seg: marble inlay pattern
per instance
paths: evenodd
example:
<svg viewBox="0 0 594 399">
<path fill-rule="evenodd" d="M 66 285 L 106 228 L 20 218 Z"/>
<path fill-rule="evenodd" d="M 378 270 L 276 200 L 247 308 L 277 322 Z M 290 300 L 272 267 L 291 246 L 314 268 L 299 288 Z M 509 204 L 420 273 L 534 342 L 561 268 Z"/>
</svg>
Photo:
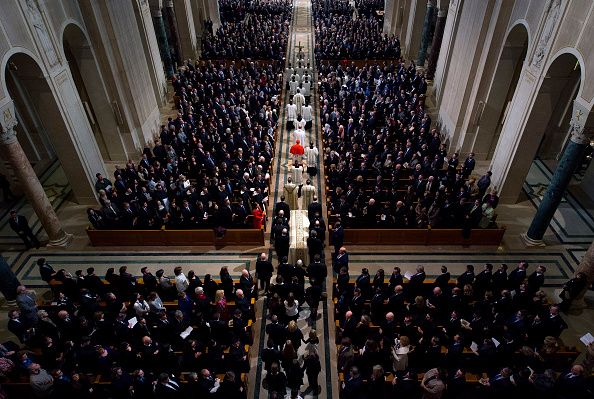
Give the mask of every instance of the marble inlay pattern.
<svg viewBox="0 0 594 399">
<path fill-rule="evenodd" d="M 590 244 L 594 239 L 594 218 L 590 212 L 585 208 L 571 192 L 567 191 L 552 220 L 550 226 L 551 229 L 562 244 Z M 541 160 L 537 159 L 532 164 L 524 185 L 524 190 L 528 196 L 533 205 L 537 208 L 550 181 L 553 172 Z"/>
<path fill-rule="evenodd" d="M 64 202 L 70 193 L 71 188 L 67 178 L 59 162 L 56 160 L 43 172 L 39 178 L 49 200 L 52 204 L 56 211 Z M 9 213 L 10 209 L 5 209 L 0 216 L 0 245 L 10 246 L 14 248 L 19 247 L 24 247 L 21 239 L 13 232 L 8 223 Z M 11 209 L 15 209 L 18 213 L 24 216 L 29 220 L 29 224 L 33 231 L 37 235 L 44 230 L 33 209 L 24 196 L 13 205 Z"/>
</svg>

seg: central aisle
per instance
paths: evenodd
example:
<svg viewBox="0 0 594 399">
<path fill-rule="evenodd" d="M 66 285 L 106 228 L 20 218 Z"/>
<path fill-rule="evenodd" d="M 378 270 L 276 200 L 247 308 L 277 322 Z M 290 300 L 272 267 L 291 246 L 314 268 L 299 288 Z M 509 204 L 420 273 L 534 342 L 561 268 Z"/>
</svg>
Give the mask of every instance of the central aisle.
<svg viewBox="0 0 594 399">
<path fill-rule="evenodd" d="M 318 174 L 310 179 L 316 190 L 318 200 L 322 205 L 325 213 L 325 194 L 322 155 L 322 141 L 319 123 L 319 105 L 317 89 L 317 75 L 314 57 L 314 32 L 311 0 L 293 0 L 293 14 L 287 52 L 287 69 L 289 61 L 295 68 L 301 57 L 303 66 L 310 64 L 309 73 L 312 77 L 310 103 L 312 107 L 312 127 L 306 130 L 305 140 L 307 145 L 311 142 L 319 150 Z M 327 294 L 320 304 L 315 324 L 309 326 L 306 319 L 311 315 L 307 303 L 302 305 L 298 326 L 307 339 L 311 329 L 315 329 L 319 342 L 319 352 L 322 369 L 318 379 L 320 390 L 318 395 L 308 389 L 308 383 L 306 374 L 299 394 L 305 399 L 314 398 L 329 398 L 338 397 L 338 391 L 336 373 L 336 350 L 332 320 L 329 316 L 329 307 L 328 298 L 332 298 L 332 272 L 329 271 L 326 285 Z M 286 87 L 286 83 L 289 79 L 289 73 L 285 72 L 284 82 L 276 148 L 270 199 L 268 232 L 270 229 L 270 223 L 274 217 L 273 208 L 283 194 L 283 189 L 288 177 L 293 175 L 290 148 L 295 142 L 293 131 L 287 127 L 286 106 L 292 97 Z M 270 323 L 266 301 L 262 298 L 257 301 L 259 334 L 255 343 L 258 353 L 254 358 L 250 375 L 250 393 L 254 399 L 263 399 L 268 397 L 268 391 L 261 386 L 266 375 L 260 355 L 266 346 L 266 325 Z M 307 215 L 307 208 L 303 203 L 303 198 L 298 198 L 299 209 L 292 210 L 290 222 L 291 248 L 290 263 L 301 259 L 305 268 L 309 263 L 306 242 L 308 236 L 309 222 Z M 271 244 L 269 255 L 276 269 L 279 263 Z M 327 250 L 325 255 L 327 264 L 330 270 L 330 252 Z M 300 360 L 306 345 L 302 345 L 298 352 Z M 303 184 L 311 177 L 305 172 L 303 178 Z M 271 281 L 275 283 L 276 273 Z"/>
</svg>

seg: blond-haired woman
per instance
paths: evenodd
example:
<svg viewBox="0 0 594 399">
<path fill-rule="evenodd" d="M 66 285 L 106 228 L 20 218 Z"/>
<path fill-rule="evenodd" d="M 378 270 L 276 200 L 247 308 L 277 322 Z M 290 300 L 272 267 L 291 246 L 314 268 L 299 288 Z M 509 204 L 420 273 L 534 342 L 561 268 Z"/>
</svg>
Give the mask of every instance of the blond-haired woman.
<svg viewBox="0 0 594 399">
<path fill-rule="evenodd" d="M 229 319 L 229 315 L 225 295 L 225 291 L 223 290 L 217 290 L 215 294 L 215 311 L 220 314 L 220 319 L 223 320 L 227 320 Z"/>
<path fill-rule="evenodd" d="M 286 333 L 286 338 L 291 341 L 296 352 L 298 351 L 302 343 L 304 337 L 302 331 L 298 327 L 296 321 L 290 321 L 287 326 Z"/>
<path fill-rule="evenodd" d="M 411 350 L 410 341 L 407 336 L 402 336 L 398 339 L 396 339 L 396 344 L 392 347 L 391 354 L 393 365 L 393 372 L 405 371 L 408 367 L 408 354 Z"/>
</svg>

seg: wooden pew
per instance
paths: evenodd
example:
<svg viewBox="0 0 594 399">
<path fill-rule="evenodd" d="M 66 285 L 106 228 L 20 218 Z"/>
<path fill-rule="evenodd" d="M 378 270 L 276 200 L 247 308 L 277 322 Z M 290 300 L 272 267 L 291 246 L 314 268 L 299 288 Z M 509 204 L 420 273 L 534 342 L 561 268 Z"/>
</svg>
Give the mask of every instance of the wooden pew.
<svg viewBox="0 0 594 399">
<path fill-rule="evenodd" d="M 463 229 L 442 229 L 438 228 L 416 229 L 399 229 L 395 228 L 391 229 L 365 228 L 344 228 L 344 244 L 347 245 L 492 245 L 496 246 L 500 245 L 506 230 L 505 226 L 500 228 L 472 229 L 469 239 L 463 238 Z M 329 226 L 329 233 L 333 232 L 331 223 Z M 331 245 L 332 243 L 332 234 L 329 234 Z"/>
<path fill-rule="evenodd" d="M 264 228 L 260 229 L 253 229 L 249 228 L 241 229 L 227 229 L 225 235 L 221 238 L 216 237 L 213 229 L 195 229 L 181 230 L 167 229 L 164 227 L 159 230 L 98 230 L 88 227 L 86 231 L 89 238 L 93 246 L 216 246 L 218 247 L 232 245 L 259 246 L 264 246 Z"/>
</svg>

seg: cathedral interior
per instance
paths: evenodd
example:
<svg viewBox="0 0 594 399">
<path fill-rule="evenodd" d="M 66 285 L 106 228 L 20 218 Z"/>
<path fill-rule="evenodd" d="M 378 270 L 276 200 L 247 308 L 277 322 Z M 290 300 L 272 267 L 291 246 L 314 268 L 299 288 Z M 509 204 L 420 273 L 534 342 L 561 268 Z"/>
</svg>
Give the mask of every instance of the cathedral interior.
<svg viewBox="0 0 594 399">
<path fill-rule="evenodd" d="M 463 398 L 537 395 L 553 399 L 594 397 L 594 201 L 594 2 L 587 0 L 3 0 L 0 6 L 0 278 L 0 398 L 342 398 Z"/>
</svg>

